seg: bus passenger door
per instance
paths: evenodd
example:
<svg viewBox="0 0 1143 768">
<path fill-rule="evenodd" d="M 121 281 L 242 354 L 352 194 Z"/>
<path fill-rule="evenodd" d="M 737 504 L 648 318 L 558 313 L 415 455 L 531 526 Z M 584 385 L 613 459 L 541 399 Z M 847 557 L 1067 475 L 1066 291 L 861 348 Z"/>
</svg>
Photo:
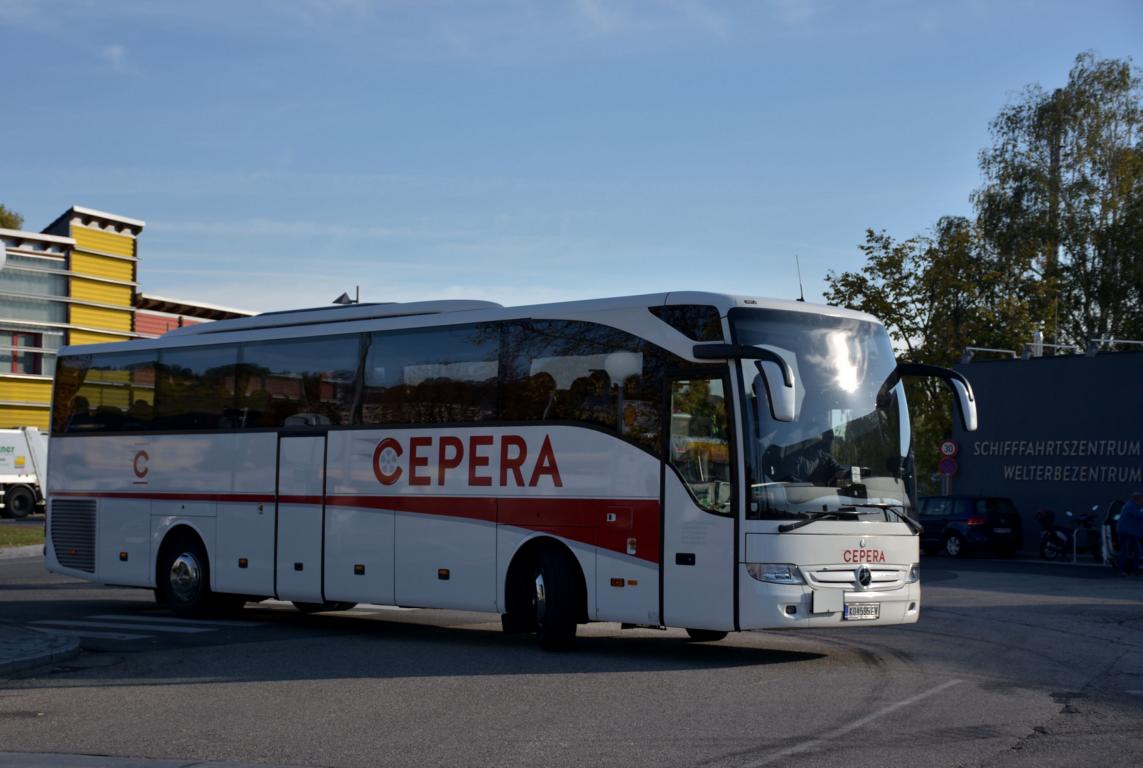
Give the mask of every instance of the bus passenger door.
<svg viewBox="0 0 1143 768">
<path fill-rule="evenodd" d="M 278 442 L 275 592 L 279 599 L 304 602 L 323 602 L 323 534 L 326 438 L 322 435 L 289 435 L 281 434 Z"/>
<path fill-rule="evenodd" d="M 663 488 L 663 624 L 674 627 L 722 630 L 734 630 L 735 527 L 734 492 L 737 472 L 730 428 L 732 415 L 728 380 L 707 367 L 678 372 L 669 379 L 668 408 L 669 421 Z"/>
</svg>

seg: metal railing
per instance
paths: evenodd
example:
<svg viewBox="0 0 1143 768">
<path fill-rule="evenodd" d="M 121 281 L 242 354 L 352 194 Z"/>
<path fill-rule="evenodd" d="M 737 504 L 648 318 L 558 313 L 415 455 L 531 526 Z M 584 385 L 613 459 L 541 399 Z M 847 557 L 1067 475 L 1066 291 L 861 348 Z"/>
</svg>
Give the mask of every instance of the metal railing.
<svg viewBox="0 0 1143 768">
<path fill-rule="evenodd" d="M 1086 353 L 1089 356 L 1095 356 L 1099 351 L 1100 347 L 1118 345 L 1133 345 L 1143 347 L 1143 340 L 1104 338 L 1103 338 L 1102 339 L 1094 340 L 1088 342 Z"/>
<path fill-rule="evenodd" d="M 961 359 L 961 364 L 966 364 L 970 363 L 977 352 L 993 353 L 1006 355 L 1013 359 L 1017 357 L 1016 351 L 1007 349 L 976 347 L 966 347 Z"/>
</svg>

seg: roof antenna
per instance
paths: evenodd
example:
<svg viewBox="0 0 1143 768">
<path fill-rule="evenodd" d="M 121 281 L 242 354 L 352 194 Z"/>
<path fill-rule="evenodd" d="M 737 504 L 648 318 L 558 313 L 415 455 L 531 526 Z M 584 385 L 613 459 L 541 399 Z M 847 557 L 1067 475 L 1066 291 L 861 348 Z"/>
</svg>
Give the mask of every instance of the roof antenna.
<svg viewBox="0 0 1143 768">
<path fill-rule="evenodd" d="M 797 301 L 805 303 L 804 290 L 802 284 L 802 278 L 800 270 L 800 259 L 798 254 L 796 252 L 795 256 L 796 262 L 800 296 Z"/>
</svg>

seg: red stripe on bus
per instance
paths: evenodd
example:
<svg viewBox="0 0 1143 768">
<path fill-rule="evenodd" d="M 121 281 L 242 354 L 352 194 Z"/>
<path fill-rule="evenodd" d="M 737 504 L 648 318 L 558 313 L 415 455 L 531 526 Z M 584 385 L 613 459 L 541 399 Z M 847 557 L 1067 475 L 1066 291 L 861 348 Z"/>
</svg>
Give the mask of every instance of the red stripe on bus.
<svg viewBox="0 0 1143 768">
<path fill-rule="evenodd" d="M 202 493 L 168 492 L 86 492 L 54 491 L 48 493 L 49 497 L 71 497 L 94 498 L 130 499 L 161 501 L 185 501 L 194 502 L 201 501 L 229 503 L 274 503 L 276 498 L 274 494 L 224 494 Z"/>
<path fill-rule="evenodd" d="M 416 495 L 373 496 L 357 495 L 325 496 L 326 506 L 374 509 L 470 519 L 556 535 L 577 542 L 658 564 L 660 543 L 660 506 L 658 500 L 638 499 L 527 498 L 503 497 L 463 497 Z M 190 502 L 322 504 L 322 496 L 255 494 L 174 493 L 166 492 L 53 492 L 50 496 Z"/>
<path fill-rule="evenodd" d="M 277 498 L 278 503 L 287 504 L 321 505 L 323 502 L 323 497 L 319 495 L 279 495 Z"/>
<path fill-rule="evenodd" d="M 473 519 L 493 523 L 498 519 L 496 511 L 498 499 L 494 497 L 460 497 L 420 495 L 414 496 L 350 496 L 334 495 L 326 498 L 327 505 L 377 509 Z"/>
</svg>

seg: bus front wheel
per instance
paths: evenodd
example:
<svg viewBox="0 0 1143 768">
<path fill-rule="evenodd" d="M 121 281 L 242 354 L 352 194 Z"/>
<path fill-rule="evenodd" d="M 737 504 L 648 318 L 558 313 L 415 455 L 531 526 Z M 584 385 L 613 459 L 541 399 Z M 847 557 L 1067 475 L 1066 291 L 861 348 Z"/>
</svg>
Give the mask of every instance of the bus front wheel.
<svg viewBox="0 0 1143 768">
<path fill-rule="evenodd" d="M 576 571 L 569 560 L 571 556 L 552 548 L 546 548 L 541 552 L 535 567 L 533 583 L 535 630 L 540 647 L 549 651 L 568 650 L 573 646 L 577 627 L 578 607 L 575 577 Z"/>
</svg>

